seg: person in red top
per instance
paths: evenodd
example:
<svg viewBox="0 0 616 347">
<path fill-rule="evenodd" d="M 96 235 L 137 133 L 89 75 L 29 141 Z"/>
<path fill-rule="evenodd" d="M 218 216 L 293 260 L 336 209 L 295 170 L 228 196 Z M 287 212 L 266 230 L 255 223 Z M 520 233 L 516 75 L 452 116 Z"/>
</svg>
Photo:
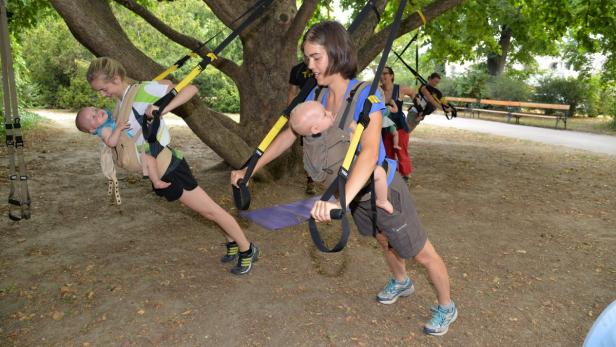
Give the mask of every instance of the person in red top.
<svg viewBox="0 0 616 347">
<path fill-rule="evenodd" d="M 395 123 L 398 134 L 398 144 L 394 144 L 394 136 L 389 132 L 383 132 L 383 141 L 385 148 L 387 157 L 398 161 L 398 170 L 405 181 L 408 181 L 409 177 L 413 170 L 412 161 L 409 155 L 408 150 L 410 131 L 406 118 L 402 110 L 404 96 L 409 96 L 412 100 L 416 95 L 416 91 L 408 86 L 394 84 L 395 76 L 392 67 L 384 67 L 381 77 L 381 87 L 384 94 L 385 104 L 390 104 L 394 103 L 397 107 L 397 112 L 391 114 L 390 117 Z"/>
</svg>

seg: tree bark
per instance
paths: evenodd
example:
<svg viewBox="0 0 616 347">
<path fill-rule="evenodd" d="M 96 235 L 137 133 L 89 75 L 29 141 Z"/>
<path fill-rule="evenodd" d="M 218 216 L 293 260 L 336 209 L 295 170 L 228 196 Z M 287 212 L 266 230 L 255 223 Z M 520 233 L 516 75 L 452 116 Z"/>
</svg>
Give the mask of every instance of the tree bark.
<svg viewBox="0 0 616 347">
<path fill-rule="evenodd" d="M 489 75 L 494 76 L 498 76 L 503 73 L 505 67 L 512 36 L 512 31 L 507 25 L 503 25 L 501 29 L 501 35 L 499 41 L 500 53 L 492 53 L 488 54 L 487 63 L 488 71 Z"/>
<path fill-rule="evenodd" d="M 239 126 L 225 116 L 206 107 L 201 101 L 194 99 L 176 111 L 186 122 L 196 135 L 233 167 L 239 167 L 244 163 L 286 105 L 289 71 L 296 62 L 298 40 L 317 6 L 318 0 L 305 0 L 298 10 L 295 0 L 278 0 L 254 23 L 240 34 L 243 50 L 243 65 L 237 65 L 232 62 L 214 66 L 230 77 L 237 85 L 241 101 L 240 106 L 241 121 Z M 77 40 L 97 56 L 107 56 L 115 58 L 125 66 L 130 76 L 138 80 L 148 80 L 164 69 L 133 45 L 123 31 L 112 12 L 108 2 L 99 0 L 49 0 L 62 17 Z M 361 70 L 383 49 L 390 27 L 375 33 L 377 22 L 375 15 L 369 15 L 352 36 L 358 50 Z M 133 0 L 116 0 L 145 19 L 170 39 L 193 49 L 197 41 L 189 36 L 174 31 Z M 204 0 L 218 18 L 228 27 L 238 15 L 254 4 L 254 0 Z M 422 11 L 429 21 L 459 4 L 464 0 L 436 0 Z M 399 36 L 420 26 L 421 20 L 416 13 L 403 20 Z M 286 169 L 294 166 L 299 160 L 298 155 L 290 155 L 281 165 Z M 382 12 L 387 0 L 376 0 L 376 6 Z M 240 23 L 235 23 L 231 26 L 236 27 Z"/>
</svg>

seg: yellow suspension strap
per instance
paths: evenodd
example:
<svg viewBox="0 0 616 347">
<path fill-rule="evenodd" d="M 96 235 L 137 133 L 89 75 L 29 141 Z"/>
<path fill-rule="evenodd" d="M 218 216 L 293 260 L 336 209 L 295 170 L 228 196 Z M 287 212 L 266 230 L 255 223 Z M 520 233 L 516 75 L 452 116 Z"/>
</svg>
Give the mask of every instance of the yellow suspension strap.
<svg viewBox="0 0 616 347">
<path fill-rule="evenodd" d="M 255 151 L 242 168 L 246 168 L 246 173 L 243 178 L 236 181 L 237 187 L 232 185 L 233 196 L 236 207 L 240 210 L 244 210 L 248 209 L 250 205 L 251 197 L 247 184 L 252 175 L 257 162 L 283 128 L 288 122 L 291 111 L 300 103 L 304 101 L 316 85 L 316 81 L 314 77 L 310 77 L 303 86 L 301 91 L 283 111 L 273 126 L 260 143 Z"/>
<path fill-rule="evenodd" d="M 251 199 L 250 192 L 246 184 L 252 176 L 256 164 L 260 158 L 280 132 L 288 121 L 290 113 L 296 105 L 304 101 L 316 85 L 316 80 L 312 76 L 305 84 L 300 92 L 283 111 L 273 126 L 268 132 L 255 151 L 248 160 L 241 168 L 246 168 L 246 173 L 243 178 L 236 181 L 237 187 L 232 185 L 233 198 L 236 206 L 239 210 L 245 210 L 249 208 Z M 376 6 L 375 0 L 369 0 L 348 28 L 349 33 L 355 31 L 372 10 L 375 14 L 379 22 L 380 20 L 380 15 Z"/>
<path fill-rule="evenodd" d="M 24 145 L 21 130 L 20 118 L 18 112 L 18 107 L 16 87 L 11 52 L 6 5 L 4 0 L 0 0 L 0 55 L 2 62 L 2 82 L 4 106 L 4 112 L 7 150 L 9 159 L 9 170 L 10 190 L 8 199 L 9 205 L 9 218 L 14 221 L 18 221 L 24 219 L 29 219 L 31 215 L 31 201 L 27 182 L 28 178 L 26 168 L 23 150 Z"/>
<path fill-rule="evenodd" d="M 330 212 L 330 217 L 341 221 L 342 230 L 340 238 L 335 246 L 330 249 L 324 242 L 317 227 L 316 222 L 313 218 L 309 218 L 309 228 L 311 236 L 315 245 L 320 251 L 329 253 L 338 252 L 346 246 L 350 232 L 349 223 L 346 216 L 347 206 L 345 192 L 345 188 L 354 158 L 358 155 L 358 147 L 363 131 L 368 127 L 370 120 L 369 116 L 373 105 L 381 102 L 375 94 L 393 42 L 397 35 L 400 25 L 404 8 L 406 5 L 406 0 L 401 0 L 377 69 L 369 91 L 369 96 L 364 102 L 357 126 L 352 136 L 350 145 L 346 153 L 343 163 L 338 172 L 338 175 L 322 196 L 320 201 L 329 201 L 334 195 L 337 190 L 341 209 L 335 209 Z M 371 192 L 372 221 L 373 233 L 376 237 L 376 195 L 374 191 L 374 173 L 369 183 Z"/>
<path fill-rule="evenodd" d="M 273 0 L 262 0 L 257 5 L 253 6 L 251 14 L 211 52 L 206 55 L 205 58 L 192 69 L 189 74 L 164 96 L 153 104 L 159 108 L 153 112 L 153 118 L 151 124 L 147 124 L 147 117 L 143 117 L 142 126 L 142 132 L 145 139 L 150 143 L 156 143 L 156 136 L 160 123 L 161 112 L 181 90 L 191 83 L 205 68 L 217 58 L 218 54 L 232 42 L 242 31 L 263 14 L 268 7 L 272 4 Z"/>
</svg>

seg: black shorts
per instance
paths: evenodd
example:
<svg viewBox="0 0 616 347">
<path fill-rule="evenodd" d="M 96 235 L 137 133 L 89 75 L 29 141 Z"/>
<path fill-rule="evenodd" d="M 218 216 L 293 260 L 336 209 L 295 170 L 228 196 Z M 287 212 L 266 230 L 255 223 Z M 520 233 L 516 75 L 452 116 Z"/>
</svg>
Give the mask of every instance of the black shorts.
<svg viewBox="0 0 616 347">
<path fill-rule="evenodd" d="M 163 189 L 157 189 L 153 187 L 155 193 L 159 196 L 164 197 L 169 201 L 174 201 L 179 199 L 182 195 L 184 190 L 190 191 L 196 188 L 198 184 L 191 171 L 187 163 L 184 159 L 179 159 L 175 158 L 172 160 L 180 160 L 179 164 L 171 171 L 166 173 L 161 178 L 161 180 L 172 184 L 168 187 Z"/>
<path fill-rule="evenodd" d="M 427 240 L 427 236 L 418 220 L 415 205 L 406 184 L 402 179 L 398 172 L 396 172 L 393 180 L 388 189 L 388 198 L 394 208 L 394 213 L 390 214 L 384 210 L 377 207 L 377 225 L 378 231 L 383 233 L 387 237 L 390 247 L 394 249 L 400 257 L 407 259 L 415 257 L 423 248 Z M 359 231 L 363 236 L 373 235 L 372 216 L 372 212 L 370 200 L 360 198 L 353 201 L 350 206 L 352 215 Z"/>
</svg>

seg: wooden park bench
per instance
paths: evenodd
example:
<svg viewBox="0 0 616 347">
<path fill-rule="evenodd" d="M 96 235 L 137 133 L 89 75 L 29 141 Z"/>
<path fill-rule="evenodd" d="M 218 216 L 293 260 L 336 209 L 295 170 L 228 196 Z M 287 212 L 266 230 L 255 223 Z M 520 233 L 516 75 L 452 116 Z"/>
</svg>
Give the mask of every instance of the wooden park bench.
<svg viewBox="0 0 616 347">
<path fill-rule="evenodd" d="M 462 110 L 466 113 L 470 111 L 471 117 L 477 116 L 478 119 L 481 113 L 493 114 L 506 116 L 509 123 L 515 117 L 516 124 L 520 124 L 519 119 L 523 117 L 535 118 L 552 119 L 556 120 L 555 128 L 558 128 L 559 121 L 562 121 L 566 130 L 567 126 L 567 115 L 571 105 L 558 104 L 536 103 L 527 102 L 469 98 L 447 97 L 448 101 L 465 105 L 460 107 L 456 106 L 457 109 Z M 523 108 L 525 110 L 553 110 L 558 111 L 551 114 L 527 112 L 522 112 Z M 481 108 L 482 104 L 504 108 L 504 110 L 492 109 L 487 109 Z"/>
</svg>

